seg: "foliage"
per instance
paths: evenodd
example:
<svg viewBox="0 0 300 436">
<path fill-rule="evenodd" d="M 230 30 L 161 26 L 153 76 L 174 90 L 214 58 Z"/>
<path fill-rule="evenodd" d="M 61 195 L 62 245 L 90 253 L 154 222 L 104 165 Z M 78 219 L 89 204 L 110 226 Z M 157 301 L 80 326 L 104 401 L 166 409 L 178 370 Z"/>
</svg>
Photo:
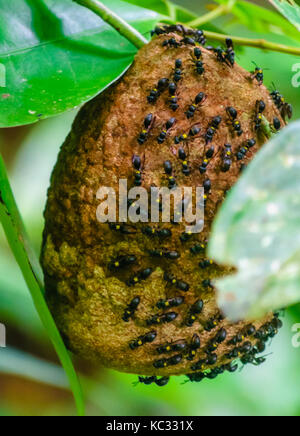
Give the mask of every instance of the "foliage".
<svg viewBox="0 0 300 436">
<path fill-rule="evenodd" d="M 300 236 L 299 232 L 300 212 L 299 188 L 300 184 L 300 121 L 292 124 L 277 135 L 261 150 L 231 191 L 214 223 L 208 254 L 222 264 L 227 264 L 236 268 L 238 272 L 216 282 L 219 293 L 219 304 L 229 318 L 235 321 L 244 318 L 258 318 L 270 311 L 275 311 L 293 304 L 300 302 Z"/>
</svg>

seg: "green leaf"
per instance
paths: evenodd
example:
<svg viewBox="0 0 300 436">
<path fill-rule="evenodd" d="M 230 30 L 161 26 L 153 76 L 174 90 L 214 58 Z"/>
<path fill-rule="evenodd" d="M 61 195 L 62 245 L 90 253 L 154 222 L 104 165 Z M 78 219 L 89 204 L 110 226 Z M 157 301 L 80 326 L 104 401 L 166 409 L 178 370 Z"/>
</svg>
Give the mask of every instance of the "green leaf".
<svg viewBox="0 0 300 436">
<path fill-rule="evenodd" d="M 4 163 L 0 154 L 0 219 L 10 247 L 19 266 L 29 290 L 34 304 L 37 311 L 47 333 L 58 355 L 68 377 L 71 388 L 73 392 L 79 415 L 84 415 L 84 402 L 80 384 L 78 379 L 70 357 L 46 303 L 44 297 L 41 283 L 42 279 L 39 265 L 33 254 L 33 250 L 30 249 L 30 245 L 9 183 Z"/>
<path fill-rule="evenodd" d="M 244 25 L 253 31 L 265 33 L 273 33 L 281 35 L 284 34 L 296 40 L 300 41 L 300 36 L 299 32 L 295 30 L 294 26 L 292 25 L 280 15 L 278 13 L 262 7 L 246 1 L 241 0 L 237 0 L 231 12 L 239 21 L 239 23 Z M 220 4 L 226 4 L 229 0 L 215 0 Z"/>
<path fill-rule="evenodd" d="M 292 0 L 268 0 L 293 24 L 300 32 L 300 7 L 297 3 Z"/>
<path fill-rule="evenodd" d="M 259 317 L 272 310 L 277 310 L 300 301 L 300 148 L 300 120 L 290 125 L 263 147 L 233 188 L 221 209 L 214 223 L 209 249 L 209 256 L 215 259 L 218 263 L 233 266 L 237 269 L 237 273 L 216 281 L 219 304 L 229 318 L 233 320 Z"/>
<path fill-rule="evenodd" d="M 41 119 L 61 113 L 77 106 L 91 98 L 120 76 L 132 61 L 136 51 L 135 47 L 91 11 L 76 4 L 69 0 L 0 0 L 0 66 L 6 70 L 6 87 L 0 88 L 1 111 L 0 116 L 0 127 L 8 127 L 36 122 Z M 119 0 L 104 0 L 110 8 L 144 34 L 148 34 L 160 18 L 156 12 L 133 6 Z"/>
</svg>

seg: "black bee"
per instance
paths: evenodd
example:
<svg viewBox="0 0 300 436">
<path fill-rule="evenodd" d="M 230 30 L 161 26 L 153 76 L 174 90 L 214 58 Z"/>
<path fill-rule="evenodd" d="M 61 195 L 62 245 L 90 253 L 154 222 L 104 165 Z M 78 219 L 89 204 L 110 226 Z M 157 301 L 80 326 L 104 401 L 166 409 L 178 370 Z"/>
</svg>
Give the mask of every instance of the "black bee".
<svg viewBox="0 0 300 436">
<path fill-rule="evenodd" d="M 186 113 L 187 118 L 189 119 L 194 117 L 196 111 L 198 106 L 203 102 L 205 101 L 206 97 L 206 95 L 202 92 L 201 92 L 196 96 L 195 101 L 195 103 L 190 106 L 189 107 Z"/>
<path fill-rule="evenodd" d="M 197 319 L 196 315 L 200 314 L 202 312 L 204 304 L 202 300 L 198 299 L 191 307 L 189 313 L 189 315 L 186 321 L 186 326 L 190 327 L 194 324 Z"/>
<path fill-rule="evenodd" d="M 195 137 L 196 136 L 200 133 L 201 129 L 199 127 L 195 126 L 191 128 L 189 132 L 189 136 Z"/>
<path fill-rule="evenodd" d="M 255 130 L 259 130 L 261 128 L 263 120 L 263 115 L 261 113 L 257 113 L 255 117 L 254 124 L 255 122 Z"/>
<path fill-rule="evenodd" d="M 203 61 L 201 60 L 202 56 L 201 48 L 200 50 L 197 46 L 194 50 L 194 54 L 195 60 L 193 57 L 192 61 L 195 67 L 195 71 L 197 74 L 202 75 L 204 72 L 205 71 Z"/>
<path fill-rule="evenodd" d="M 124 312 L 123 318 L 123 321 L 128 322 L 130 318 L 132 318 L 134 315 L 140 303 L 140 297 L 138 296 L 131 301 L 127 307 Z"/>
<path fill-rule="evenodd" d="M 166 33 L 164 29 L 162 28 L 157 26 L 157 27 L 154 28 L 151 32 L 151 37 L 152 37 L 156 35 L 158 35 L 156 36 L 164 34 Z"/>
<path fill-rule="evenodd" d="M 212 142 L 214 136 L 222 120 L 223 119 L 219 116 L 215 116 L 217 117 L 214 117 L 205 135 L 206 144 Z"/>
<path fill-rule="evenodd" d="M 211 318 L 206 324 L 204 328 L 206 332 L 207 331 L 209 332 L 211 331 L 217 327 L 218 323 L 217 319 L 215 318 Z"/>
<path fill-rule="evenodd" d="M 186 374 L 186 375 L 191 382 L 198 382 L 196 383 L 203 381 L 206 377 L 204 373 L 198 372 L 200 373 L 196 373 Z"/>
<path fill-rule="evenodd" d="M 147 343 L 151 343 L 155 340 L 157 335 L 156 331 L 151 331 L 146 334 L 141 336 L 134 340 L 129 343 L 129 347 L 133 350 Z"/>
<path fill-rule="evenodd" d="M 163 387 L 167 385 L 170 379 L 170 377 L 166 376 L 165 376 L 155 380 L 155 384 L 160 387 Z"/>
<path fill-rule="evenodd" d="M 143 377 L 139 376 L 138 378 L 138 382 L 142 384 L 148 385 L 152 384 L 156 382 L 157 378 L 156 376 Z"/>
<path fill-rule="evenodd" d="M 245 146 L 242 146 L 236 154 L 237 160 L 240 160 L 244 159 L 246 155 L 249 150 L 248 146 L 247 145 L 243 145 Z"/>
<path fill-rule="evenodd" d="M 170 110 L 171 108 L 174 112 L 175 111 L 179 108 L 178 101 L 178 97 L 174 95 L 169 99 L 169 104 Z"/>
<path fill-rule="evenodd" d="M 163 42 L 162 46 L 165 47 L 176 48 L 180 47 L 180 43 L 176 40 L 177 39 L 173 37 L 173 38 L 168 39 L 164 41 Z"/>
<path fill-rule="evenodd" d="M 169 176 L 168 181 L 168 188 L 171 189 L 175 188 L 176 186 L 176 180 L 174 176 Z"/>
<path fill-rule="evenodd" d="M 226 40 L 226 44 L 227 48 L 225 57 L 230 64 L 230 65 L 234 66 L 235 60 L 235 54 L 234 47 L 232 39 L 228 38 Z"/>
<path fill-rule="evenodd" d="M 179 352 L 184 351 L 187 347 L 187 343 L 183 340 L 179 340 L 179 341 L 162 345 L 157 348 L 157 351 L 159 354 L 163 354 L 173 352 Z"/>
<path fill-rule="evenodd" d="M 143 145 L 147 139 L 147 137 L 148 133 L 152 126 L 154 121 L 154 118 L 152 113 L 151 113 L 147 115 L 144 121 L 144 125 L 145 129 L 141 132 L 138 138 L 138 143 L 141 145 Z"/>
<path fill-rule="evenodd" d="M 147 99 L 150 104 L 154 104 L 156 103 L 158 98 L 160 95 L 160 93 L 157 88 L 155 88 L 151 90 L 150 93 L 147 97 Z"/>
<path fill-rule="evenodd" d="M 207 167 L 209 163 L 209 160 L 208 159 L 204 159 L 204 160 L 200 166 L 199 165 L 199 170 L 201 174 L 203 174 L 207 171 Z"/>
<path fill-rule="evenodd" d="M 264 101 L 262 100 L 257 100 L 256 105 L 256 112 L 259 113 L 263 113 L 265 111 L 266 105 Z"/>
<path fill-rule="evenodd" d="M 179 297 L 168 298 L 170 299 L 164 300 L 160 299 L 156 305 L 159 309 L 165 309 L 171 307 L 177 307 L 184 303 L 184 299 L 185 298 L 177 296 Z"/>
<path fill-rule="evenodd" d="M 135 263 L 136 263 L 137 259 L 136 256 L 132 255 L 127 255 L 123 256 L 120 256 L 115 259 L 109 263 L 109 269 L 114 270 L 125 268 Z"/>
<path fill-rule="evenodd" d="M 196 44 L 195 39 L 194 39 L 190 37 L 184 37 L 180 42 L 182 43 L 180 44 L 195 46 Z"/>
<path fill-rule="evenodd" d="M 170 96 L 174 96 L 176 93 L 177 89 L 177 85 L 173 82 L 169 83 L 169 84 L 168 88 Z"/>
<path fill-rule="evenodd" d="M 230 144 L 225 144 L 225 148 L 223 156 L 223 160 L 222 169 L 223 172 L 227 172 L 230 170 L 232 163 L 232 148 Z"/>
<path fill-rule="evenodd" d="M 251 79 L 256 79 L 260 87 L 263 83 L 264 81 L 264 75 L 263 71 L 260 67 L 256 66 L 255 71 L 251 72 Z M 256 64 L 253 61 L 254 65 Z"/>
<path fill-rule="evenodd" d="M 173 170 L 172 165 L 173 164 L 169 161 L 165 161 L 164 164 L 164 168 L 165 172 L 167 175 L 171 175 Z"/>
<path fill-rule="evenodd" d="M 206 248 L 206 244 L 204 243 L 200 243 L 202 244 L 196 244 L 190 248 L 190 252 L 194 255 L 201 254 L 199 253 L 204 253 Z"/>
<path fill-rule="evenodd" d="M 167 130 L 163 130 L 159 135 L 157 138 L 157 142 L 160 144 L 161 144 L 166 140 L 167 136 Z"/>
<path fill-rule="evenodd" d="M 279 131 L 281 128 L 281 124 L 280 120 L 276 117 L 274 117 L 273 122 L 273 126 L 276 131 Z"/>
<path fill-rule="evenodd" d="M 153 272 L 152 268 L 147 268 L 145 269 L 140 271 L 126 282 L 127 286 L 133 286 L 148 278 Z"/>
<path fill-rule="evenodd" d="M 197 42 L 204 46 L 206 43 L 206 38 L 203 31 L 201 30 L 196 30 L 195 29 L 194 34 L 196 41 Z"/>
<path fill-rule="evenodd" d="M 178 316 L 179 315 L 175 312 L 168 312 L 161 315 L 155 315 L 146 321 L 148 326 L 161 324 L 164 323 L 169 323 L 174 321 Z"/>
<path fill-rule="evenodd" d="M 237 111 L 235 108 L 231 107 L 227 107 L 226 110 L 231 122 L 233 130 L 236 132 L 238 136 L 241 136 L 243 132 L 240 122 L 237 119 Z"/>
<path fill-rule="evenodd" d="M 176 83 L 180 81 L 182 78 L 183 73 L 182 70 L 182 61 L 181 59 L 177 59 L 175 62 L 174 82 Z"/>
<path fill-rule="evenodd" d="M 142 167 L 141 159 L 139 156 L 135 155 L 134 154 L 132 162 L 135 169 L 135 174 L 134 185 L 137 186 L 141 186 L 142 182 L 142 178 L 141 165 Z"/>
<path fill-rule="evenodd" d="M 205 260 L 201 260 L 199 263 L 199 267 L 202 269 L 205 269 L 209 267 L 213 264 L 213 261 L 208 259 L 203 259 Z"/>
<path fill-rule="evenodd" d="M 213 50 L 216 54 L 217 55 L 217 59 L 220 63 L 224 63 L 231 66 L 231 65 L 228 60 L 227 56 L 227 52 L 224 48 L 220 47 L 216 47 L 218 48 L 213 48 Z"/>
</svg>

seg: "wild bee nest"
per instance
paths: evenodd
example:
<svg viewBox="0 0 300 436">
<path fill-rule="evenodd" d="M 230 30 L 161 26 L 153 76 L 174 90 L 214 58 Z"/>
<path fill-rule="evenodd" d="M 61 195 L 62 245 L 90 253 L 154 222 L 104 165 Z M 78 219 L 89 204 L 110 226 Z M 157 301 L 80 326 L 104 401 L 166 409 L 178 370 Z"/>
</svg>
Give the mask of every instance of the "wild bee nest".
<svg viewBox="0 0 300 436">
<path fill-rule="evenodd" d="M 76 353 L 101 365 L 122 371 L 150 376 L 140 378 L 140 382 L 166 384 L 170 375 L 187 374 L 192 382 L 215 377 L 225 371 L 235 371 L 237 358 L 244 363 L 260 364 L 265 358 L 257 356 L 264 351 L 267 340 L 275 335 L 282 322 L 273 314 L 250 324 L 242 322 L 231 324 L 218 310 L 212 280 L 232 272 L 228 268 L 217 265 L 205 256 L 206 248 L 213 219 L 227 192 L 237 180 L 241 172 L 266 140 L 265 119 L 273 131 L 285 126 L 285 117 L 290 115 L 291 109 L 276 90 L 271 95 L 263 84 L 263 73 L 258 66 L 251 74 L 235 63 L 232 41 L 226 40 L 226 49 L 207 47 L 203 31 L 190 31 L 179 26 L 154 29 L 155 38 L 137 54 L 133 65 L 119 81 L 82 108 L 62 149 L 52 176 L 45 216 L 46 222 L 42 255 L 48 303 L 69 348 Z M 185 233 L 185 223 L 128 223 L 102 224 L 97 220 L 96 213 L 99 202 L 96 195 L 101 186 L 110 186 L 118 192 L 120 179 L 127 179 L 129 186 L 154 187 L 205 187 L 205 227 L 200 234 Z"/>
</svg>

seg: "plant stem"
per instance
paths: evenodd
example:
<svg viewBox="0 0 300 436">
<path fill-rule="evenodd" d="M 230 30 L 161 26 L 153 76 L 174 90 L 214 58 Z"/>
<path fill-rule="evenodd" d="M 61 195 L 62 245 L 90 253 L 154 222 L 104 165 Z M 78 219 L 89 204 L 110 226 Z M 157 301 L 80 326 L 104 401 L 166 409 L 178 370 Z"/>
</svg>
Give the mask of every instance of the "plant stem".
<svg viewBox="0 0 300 436">
<path fill-rule="evenodd" d="M 71 359 L 69 354 L 66 349 L 62 339 L 50 312 L 43 295 L 43 282 L 41 270 L 38 261 L 33 253 L 34 253 L 29 244 L 24 225 L 15 201 L 13 194 L 7 175 L 6 169 L 1 154 L 0 157 L 0 219 L 8 242 L 22 273 L 25 281 L 28 287 L 36 309 L 42 322 L 63 366 L 69 381 L 74 397 L 77 406 L 78 414 L 84 416 L 84 402 L 80 384 Z"/>
<path fill-rule="evenodd" d="M 209 31 L 205 31 L 205 34 L 208 39 L 224 42 L 226 38 L 231 38 L 233 42 L 239 45 L 248 46 L 273 51 L 289 54 L 300 56 L 300 48 L 288 46 L 280 44 L 267 41 L 263 39 L 253 39 L 228 35 L 221 34 L 214 32 Z"/>
<path fill-rule="evenodd" d="M 226 14 L 230 13 L 236 2 L 236 0 L 232 0 L 227 4 L 223 4 L 219 6 L 210 12 L 188 23 L 187 26 L 192 27 L 198 27 L 219 17 Z"/>
<path fill-rule="evenodd" d="M 143 37 L 140 33 L 124 20 L 108 8 L 101 2 L 97 0 L 73 0 L 74 2 L 91 10 L 109 24 L 113 27 L 123 36 L 139 49 L 148 43 L 147 39 Z"/>
</svg>

